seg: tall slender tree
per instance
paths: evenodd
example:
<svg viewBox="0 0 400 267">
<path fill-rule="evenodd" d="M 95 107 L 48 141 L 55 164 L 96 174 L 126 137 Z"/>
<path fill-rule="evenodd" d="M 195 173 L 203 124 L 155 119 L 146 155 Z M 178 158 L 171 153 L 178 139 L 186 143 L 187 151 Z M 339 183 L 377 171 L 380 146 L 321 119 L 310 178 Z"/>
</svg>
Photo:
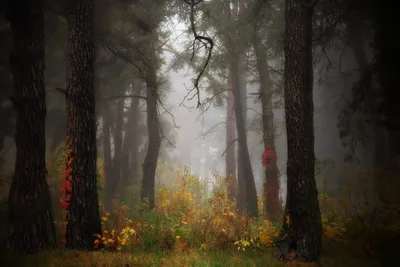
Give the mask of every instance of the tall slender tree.
<svg viewBox="0 0 400 267">
<path fill-rule="evenodd" d="M 269 73 L 268 58 L 266 50 L 256 30 L 255 32 L 252 41 L 252 43 L 256 57 L 256 65 L 260 82 L 260 95 L 262 110 L 263 140 L 264 142 L 265 150 L 269 150 L 273 153 L 275 153 L 275 132 L 273 112 L 272 101 L 272 81 Z M 265 215 L 269 218 L 276 218 L 279 213 L 280 206 L 279 205 L 279 171 L 277 165 L 277 159 L 273 154 L 268 165 L 266 163 L 265 170 L 264 197 L 264 209 Z"/>
<path fill-rule="evenodd" d="M 44 73 L 44 25 L 43 0 L 37 0 L 32 1 L 24 0 L 8 1 L 7 14 L 11 26 L 13 41 L 13 49 L 10 59 L 14 82 L 14 97 L 12 98 L 17 115 L 15 141 L 17 152 L 15 166 L 15 172 L 12 182 L 9 198 L 9 230 L 8 249 L 17 252 L 35 252 L 45 250 L 55 246 L 55 231 L 49 189 L 46 179 L 45 152 L 45 119 L 46 115 Z"/>
<path fill-rule="evenodd" d="M 146 83 L 146 105 L 147 113 L 148 145 L 147 152 L 143 164 L 143 169 L 141 195 L 141 201 L 148 201 L 148 207 L 150 210 L 154 208 L 155 194 L 155 177 L 160 150 L 161 144 L 161 139 L 160 126 L 158 112 L 159 88 L 157 72 L 159 68 L 157 45 L 158 37 L 155 33 L 162 20 L 165 7 L 165 1 L 157 0 L 155 1 L 146 1 L 136 6 L 138 7 L 142 6 L 144 13 L 150 18 L 146 21 L 139 19 L 137 19 L 136 24 L 142 36 L 145 36 L 147 40 L 143 41 L 142 45 L 143 45 L 144 56 L 143 65 L 144 79 Z"/>
<path fill-rule="evenodd" d="M 236 127 L 235 123 L 236 123 L 235 117 L 234 106 L 234 97 L 233 93 L 230 88 L 227 93 L 227 100 L 226 133 L 226 151 L 225 160 L 227 183 L 227 187 L 229 199 L 236 200 L 237 194 L 236 163 L 235 150 L 236 142 L 235 144 Z"/>
<path fill-rule="evenodd" d="M 147 54 L 151 60 L 146 63 L 146 78 L 147 94 L 146 98 L 147 116 L 147 120 L 149 143 L 146 156 L 143 163 L 143 173 L 142 180 L 141 199 L 142 201 L 147 200 L 149 205 L 150 210 L 154 208 L 155 194 L 155 176 L 161 143 L 160 129 L 157 106 L 158 96 L 157 74 L 154 64 L 156 64 L 154 51 L 150 51 L 152 46 L 154 50 L 154 45 L 149 45 L 150 48 Z"/>
<path fill-rule="evenodd" d="M 69 210 L 67 217 L 67 228 L 66 239 L 68 248 L 77 249 L 93 249 L 94 235 L 101 232 L 97 187 L 96 166 L 96 122 L 94 88 L 94 69 L 95 51 L 93 25 L 93 0 L 69 0 L 68 5 L 67 21 L 68 26 L 67 59 L 66 68 L 67 82 L 66 94 L 67 112 L 67 130 L 69 161 L 71 161 L 72 189 Z"/>
<path fill-rule="evenodd" d="M 285 95 L 285 108 L 288 152 L 287 167 L 287 193 L 284 228 L 287 232 L 287 238 L 281 248 L 280 259 L 286 259 L 290 251 L 293 249 L 298 259 L 308 261 L 317 261 L 321 248 L 321 239 L 322 231 L 320 210 L 318 200 L 315 176 L 314 132 L 313 117 L 314 110 L 313 103 L 312 29 L 313 5 L 316 1 L 287 0 L 285 14 L 285 37 L 284 41 L 285 57 L 284 89 Z"/>
</svg>

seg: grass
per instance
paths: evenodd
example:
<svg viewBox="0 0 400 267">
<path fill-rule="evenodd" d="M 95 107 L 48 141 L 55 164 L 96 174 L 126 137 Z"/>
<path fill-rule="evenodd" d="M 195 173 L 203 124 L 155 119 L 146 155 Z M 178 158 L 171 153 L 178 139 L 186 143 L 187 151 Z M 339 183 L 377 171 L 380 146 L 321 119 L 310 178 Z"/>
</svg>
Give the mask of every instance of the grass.
<svg viewBox="0 0 400 267">
<path fill-rule="evenodd" d="M 276 250 L 271 249 L 257 252 L 250 251 L 242 252 L 238 252 L 226 250 L 210 251 L 205 252 L 196 250 L 188 250 L 184 251 L 178 250 L 147 253 L 138 251 L 121 253 L 103 252 L 84 252 L 61 250 L 30 255 L 22 255 L 0 254 L 0 266 L 9 267 L 113 267 L 152 266 L 169 266 L 178 267 L 182 266 L 205 267 L 220 267 L 224 266 L 231 267 L 272 267 L 295 266 L 357 267 L 359 266 L 368 267 L 380 266 L 376 260 L 352 258 L 350 254 L 337 251 L 331 251 L 322 255 L 319 264 L 311 265 L 297 262 L 283 263 L 276 260 Z"/>
</svg>

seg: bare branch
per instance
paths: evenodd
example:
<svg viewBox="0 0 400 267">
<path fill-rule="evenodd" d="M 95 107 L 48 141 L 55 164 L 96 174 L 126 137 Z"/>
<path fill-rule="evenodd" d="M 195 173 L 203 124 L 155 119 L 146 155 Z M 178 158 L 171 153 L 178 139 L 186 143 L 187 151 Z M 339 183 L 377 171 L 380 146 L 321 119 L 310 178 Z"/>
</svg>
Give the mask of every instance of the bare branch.
<svg viewBox="0 0 400 267">
<path fill-rule="evenodd" d="M 203 44 L 206 49 L 208 51 L 206 60 L 202 69 L 195 80 L 194 81 L 194 87 L 196 90 L 196 94 L 191 98 L 194 98 L 197 94 L 197 108 L 201 107 L 200 97 L 199 82 L 202 76 L 206 69 L 209 64 L 214 44 L 212 39 L 208 37 L 204 36 L 198 34 L 196 30 L 194 18 L 195 10 L 195 6 L 196 6 L 202 2 L 204 0 L 184 0 L 189 6 L 190 4 L 190 17 L 191 29 L 193 33 L 194 37 L 193 45 L 193 49 L 192 60 L 194 56 L 194 46 L 196 42 L 197 41 Z"/>
<path fill-rule="evenodd" d="M 146 100 L 147 98 L 143 96 L 137 95 L 118 95 L 116 96 L 110 96 L 103 99 L 104 100 L 112 100 L 122 98 L 136 98 Z"/>
<path fill-rule="evenodd" d="M 213 126 L 208 130 L 204 133 L 200 134 L 196 139 L 197 141 L 200 137 L 204 138 L 206 135 L 211 133 L 212 131 L 213 130 L 218 127 L 218 126 L 222 124 L 226 124 L 226 122 L 224 121 L 222 122 L 220 122 Z"/>
<path fill-rule="evenodd" d="M 229 148 L 234 142 L 238 141 L 238 138 L 237 138 L 233 140 L 227 147 L 223 152 L 221 156 L 222 158 L 226 152 Z"/>
</svg>

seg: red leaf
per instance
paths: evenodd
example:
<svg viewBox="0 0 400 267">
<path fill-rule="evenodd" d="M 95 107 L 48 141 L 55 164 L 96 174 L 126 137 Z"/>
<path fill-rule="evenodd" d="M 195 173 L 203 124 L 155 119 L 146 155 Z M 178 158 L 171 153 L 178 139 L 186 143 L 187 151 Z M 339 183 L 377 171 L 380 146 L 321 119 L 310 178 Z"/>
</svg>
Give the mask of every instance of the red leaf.
<svg viewBox="0 0 400 267">
<path fill-rule="evenodd" d="M 271 149 L 269 145 L 266 145 L 264 149 L 264 152 L 262 156 L 262 165 L 265 167 L 271 167 L 275 161 L 276 160 L 276 156 L 274 151 Z"/>
</svg>

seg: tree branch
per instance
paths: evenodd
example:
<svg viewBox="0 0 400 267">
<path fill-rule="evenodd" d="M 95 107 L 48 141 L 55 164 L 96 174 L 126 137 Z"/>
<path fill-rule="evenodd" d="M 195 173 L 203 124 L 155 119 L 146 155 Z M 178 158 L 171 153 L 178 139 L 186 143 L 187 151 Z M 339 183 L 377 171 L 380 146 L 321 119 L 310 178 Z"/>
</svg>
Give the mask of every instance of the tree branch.
<svg viewBox="0 0 400 267">
<path fill-rule="evenodd" d="M 226 152 L 229 148 L 234 142 L 238 141 L 238 138 L 237 138 L 233 140 L 227 147 L 223 152 L 221 156 L 222 158 Z"/>
<path fill-rule="evenodd" d="M 122 98 L 136 98 L 146 100 L 147 98 L 143 96 L 137 95 L 121 95 L 119 96 L 110 96 L 103 99 L 104 100 L 112 100 Z"/>
<path fill-rule="evenodd" d="M 214 44 L 212 39 L 208 37 L 199 35 L 196 30 L 194 18 L 195 10 L 195 6 L 196 6 L 202 2 L 204 0 L 184 0 L 189 6 L 190 4 L 190 17 L 191 29 L 193 33 L 194 37 L 193 46 L 193 50 L 192 61 L 194 57 L 194 48 L 196 41 L 197 41 L 203 44 L 206 49 L 208 51 L 206 60 L 202 69 L 198 75 L 196 79 L 194 79 L 194 89 L 196 90 L 196 94 L 193 97 L 197 95 L 197 107 L 198 109 L 201 105 L 200 98 L 199 82 L 204 72 L 209 64 Z"/>
</svg>

